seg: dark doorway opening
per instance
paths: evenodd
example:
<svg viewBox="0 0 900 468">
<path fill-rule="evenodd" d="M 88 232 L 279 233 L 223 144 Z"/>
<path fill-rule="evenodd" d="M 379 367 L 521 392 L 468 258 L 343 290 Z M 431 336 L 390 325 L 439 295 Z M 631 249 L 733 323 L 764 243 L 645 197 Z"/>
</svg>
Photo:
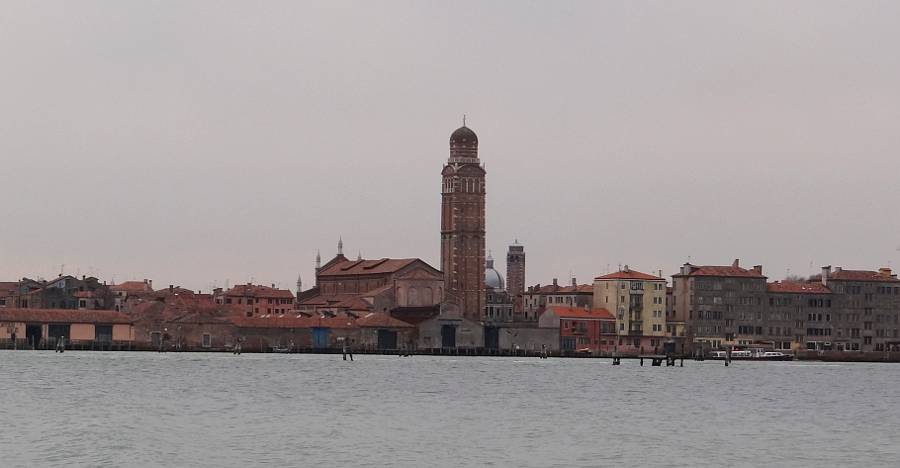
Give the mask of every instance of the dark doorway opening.
<svg viewBox="0 0 900 468">
<path fill-rule="evenodd" d="M 95 341 L 103 344 L 107 344 L 112 342 L 112 325 L 95 325 Z"/>
<path fill-rule="evenodd" d="M 396 331 L 379 329 L 377 339 L 377 349 L 382 350 L 393 350 L 397 349 L 397 337 L 398 335 Z"/>
<path fill-rule="evenodd" d="M 500 346 L 499 341 L 499 327 L 484 327 L 484 345 L 486 349 L 493 350 L 499 350 Z"/>
<path fill-rule="evenodd" d="M 456 326 L 450 325 L 443 325 L 441 329 L 441 333 L 442 345 L 443 348 L 456 348 Z"/>
<path fill-rule="evenodd" d="M 26 339 L 29 346 L 33 349 L 37 349 L 40 345 L 42 337 L 42 326 L 38 324 L 26 324 Z"/>
</svg>

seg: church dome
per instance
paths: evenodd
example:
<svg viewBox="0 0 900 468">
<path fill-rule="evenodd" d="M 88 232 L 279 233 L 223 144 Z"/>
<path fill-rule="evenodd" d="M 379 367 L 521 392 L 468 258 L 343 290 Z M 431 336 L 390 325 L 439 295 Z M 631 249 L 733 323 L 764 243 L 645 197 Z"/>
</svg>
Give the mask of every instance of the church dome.
<svg viewBox="0 0 900 468">
<path fill-rule="evenodd" d="M 485 287 L 500 290 L 504 289 L 504 280 L 502 276 L 494 267 L 493 262 L 493 258 L 489 255 L 486 260 L 485 271 Z"/>
<path fill-rule="evenodd" d="M 450 143 L 451 147 L 456 146 L 473 146 L 477 147 L 478 143 L 478 138 L 474 131 L 464 125 L 453 132 L 450 137 Z"/>
</svg>

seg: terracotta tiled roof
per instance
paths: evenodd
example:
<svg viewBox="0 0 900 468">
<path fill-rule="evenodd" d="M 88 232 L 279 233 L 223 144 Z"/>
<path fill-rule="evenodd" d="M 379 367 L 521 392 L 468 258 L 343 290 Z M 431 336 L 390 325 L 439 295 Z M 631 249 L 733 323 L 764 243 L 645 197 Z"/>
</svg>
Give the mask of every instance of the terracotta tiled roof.
<svg viewBox="0 0 900 468">
<path fill-rule="evenodd" d="M 359 296 L 354 296 L 332 305 L 336 308 L 347 309 L 355 311 L 370 311 L 372 308 L 371 304 L 364 300 Z"/>
<path fill-rule="evenodd" d="M 570 285 L 565 286 L 553 285 L 548 285 L 542 286 L 537 290 L 532 292 L 531 294 L 537 293 L 542 295 L 553 294 L 593 294 L 593 285 L 578 285 L 574 286 Z"/>
<path fill-rule="evenodd" d="M 111 285 L 110 288 L 113 291 L 119 291 L 129 293 L 133 293 L 148 292 L 153 291 L 149 284 L 142 281 L 126 281 L 116 285 Z"/>
<path fill-rule="evenodd" d="M 317 295 L 309 298 L 302 301 L 300 305 L 307 306 L 333 306 L 344 301 L 350 300 L 359 296 L 355 294 L 339 294 L 330 296 L 322 295 Z"/>
<path fill-rule="evenodd" d="M 597 277 L 596 280 L 611 280 L 615 279 L 634 280 L 664 281 L 664 278 L 629 269 Z"/>
<path fill-rule="evenodd" d="M 132 323 L 132 319 L 127 315 L 123 313 L 115 311 L 55 309 L 0 309 L 0 321 L 7 322 L 65 323 L 99 323 L 103 324 L 116 323 Z"/>
<path fill-rule="evenodd" d="M 319 277 L 337 276 L 354 275 L 370 275 L 377 274 L 394 273 L 412 264 L 421 260 L 412 258 L 406 259 L 396 259 L 385 258 L 378 260 L 344 260 L 335 263 L 322 269 L 318 274 Z"/>
<path fill-rule="evenodd" d="M 615 318 L 607 309 L 597 308 L 589 310 L 581 308 L 576 308 L 557 306 L 551 306 L 547 309 L 560 318 L 569 319 L 584 319 L 607 320 L 615 320 Z"/>
<path fill-rule="evenodd" d="M 278 289 L 266 286 L 248 284 L 246 285 L 237 285 L 225 292 L 226 297 L 243 297 L 266 298 L 271 298 L 292 299 L 296 296 L 289 290 Z"/>
<path fill-rule="evenodd" d="M 900 280 L 890 274 L 890 270 L 884 273 L 878 271 L 860 270 L 851 270 L 841 269 L 841 270 L 831 272 L 828 277 L 829 280 L 846 281 L 875 282 L 900 282 Z M 812 280 L 820 280 L 822 275 L 816 275 L 810 278 Z"/>
<path fill-rule="evenodd" d="M 797 293 L 820 294 L 829 294 L 833 291 L 818 282 L 780 281 L 775 281 L 777 282 L 768 283 L 767 288 L 770 293 Z"/>
<path fill-rule="evenodd" d="M 246 328 L 320 328 L 343 329 L 355 328 L 356 325 L 353 320 L 347 317 L 308 317 L 297 315 L 287 315 L 283 316 L 255 317 L 232 316 L 227 320 L 239 327 Z"/>
<path fill-rule="evenodd" d="M 690 272 L 686 275 L 678 274 L 673 276 L 677 277 L 684 276 L 708 276 L 731 277 L 767 278 L 763 275 L 753 270 L 749 270 L 741 267 L 733 266 L 709 266 L 711 265 L 702 266 L 690 265 Z"/>
<path fill-rule="evenodd" d="M 235 325 L 242 328 L 310 328 L 312 323 L 310 318 L 303 316 L 288 315 L 284 316 L 272 316 L 264 318 L 258 317 L 247 317 L 239 316 L 229 317 L 229 321 Z"/>
<path fill-rule="evenodd" d="M 414 328 L 414 326 L 410 324 L 392 317 L 386 314 L 377 312 L 373 312 L 365 315 L 356 320 L 356 324 L 361 327 L 370 328 Z"/>
</svg>

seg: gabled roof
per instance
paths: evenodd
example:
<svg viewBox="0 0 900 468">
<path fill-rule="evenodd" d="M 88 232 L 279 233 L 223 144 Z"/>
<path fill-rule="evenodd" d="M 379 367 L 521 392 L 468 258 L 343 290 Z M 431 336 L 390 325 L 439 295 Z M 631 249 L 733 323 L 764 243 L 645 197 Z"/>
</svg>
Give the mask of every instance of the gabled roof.
<svg viewBox="0 0 900 468">
<path fill-rule="evenodd" d="M 818 294 L 832 294 L 831 290 L 819 282 L 782 281 L 777 281 L 767 284 L 767 290 L 772 293 L 795 293 Z"/>
<path fill-rule="evenodd" d="M 687 274 L 677 274 L 672 277 L 682 277 L 686 276 L 695 277 L 701 276 L 716 277 L 736 277 L 759 278 L 766 278 L 763 274 L 751 269 L 750 270 L 737 266 L 728 266 L 706 265 L 702 266 L 692 265 L 686 265 L 689 269 Z"/>
<path fill-rule="evenodd" d="M 550 284 L 542 286 L 539 289 L 531 291 L 530 294 L 539 294 L 543 295 L 552 294 L 593 294 L 593 286 L 588 284 L 574 286 L 570 285 L 564 286 Z M 524 294 L 529 294 L 527 290 Z"/>
<path fill-rule="evenodd" d="M 876 282 L 900 282 L 900 279 L 892 275 L 889 269 L 885 272 L 866 270 L 851 270 L 842 269 L 831 272 L 828 276 L 828 280 L 845 281 Z M 810 278 L 812 280 L 821 279 L 821 275 L 816 275 Z"/>
<path fill-rule="evenodd" d="M 151 292 L 152 290 L 149 284 L 143 281 L 126 281 L 116 285 L 111 285 L 110 288 L 113 291 L 120 291 L 128 293 L 132 293 Z"/>
<path fill-rule="evenodd" d="M 376 312 L 372 312 L 363 316 L 356 320 L 356 324 L 361 327 L 368 328 L 414 328 L 414 326 L 410 324 L 383 313 Z"/>
<path fill-rule="evenodd" d="M 5 322 L 63 323 L 89 323 L 98 324 L 132 323 L 132 319 L 127 315 L 121 312 L 102 310 L 44 309 L 37 309 L 24 308 L 20 309 L 0 309 L 0 321 Z"/>
<path fill-rule="evenodd" d="M 559 306 L 548 306 L 547 310 L 562 319 L 582 319 L 605 320 L 615 320 L 615 317 L 607 310 L 602 308 L 598 308 L 587 310 L 588 309 Z"/>
<path fill-rule="evenodd" d="M 617 279 L 624 280 L 636 280 L 659 281 L 665 281 L 665 279 L 660 277 L 629 269 L 626 269 L 616 272 L 594 278 L 597 280 L 613 280 Z"/>
<path fill-rule="evenodd" d="M 420 263 L 434 271 L 438 271 L 420 259 L 414 258 L 398 259 L 384 258 L 376 260 L 348 260 L 345 258 L 324 266 L 317 274 L 318 277 L 342 276 L 355 275 L 370 275 L 395 273 L 415 263 Z"/>
</svg>

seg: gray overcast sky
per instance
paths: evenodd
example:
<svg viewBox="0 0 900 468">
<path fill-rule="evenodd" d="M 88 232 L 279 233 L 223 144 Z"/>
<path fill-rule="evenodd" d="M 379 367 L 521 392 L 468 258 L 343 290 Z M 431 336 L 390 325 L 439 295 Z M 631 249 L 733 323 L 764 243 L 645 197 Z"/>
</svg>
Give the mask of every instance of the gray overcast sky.
<svg viewBox="0 0 900 468">
<path fill-rule="evenodd" d="M 537 2 L 209 2 L 115 0 L 104 2 L 3 2 L 0 8 L 0 195 L 6 203 L 0 223 L 0 280 L 56 275 L 63 263 L 67 273 L 93 274 L 107 280 L 153 278 L 157 286 L 173 283 L 201 290 L 249 280 L 292 287 L 299 271 L 310 286 L 316 248 L 329 259 L 341 234 L 347 255 L 420 257 L 439 268 L 440 170 L 448 155 L 448 138 L 465 113 L 480 139 L 480 155 L 488 171 L 488 246 L 499 260 L 516 236 L 526 246 L 529 285 L 574 274 L 583 282 L 621 263 L 669 275 L 690 256 L 693 263 L 726 264 L 738 256 L 747 265 L 761 263 L 771 278 L 808 273 L 824 264 L 871 269 L 900 263 L 900 157 L 900 2 L 827 1 Z"/>
</svg>

